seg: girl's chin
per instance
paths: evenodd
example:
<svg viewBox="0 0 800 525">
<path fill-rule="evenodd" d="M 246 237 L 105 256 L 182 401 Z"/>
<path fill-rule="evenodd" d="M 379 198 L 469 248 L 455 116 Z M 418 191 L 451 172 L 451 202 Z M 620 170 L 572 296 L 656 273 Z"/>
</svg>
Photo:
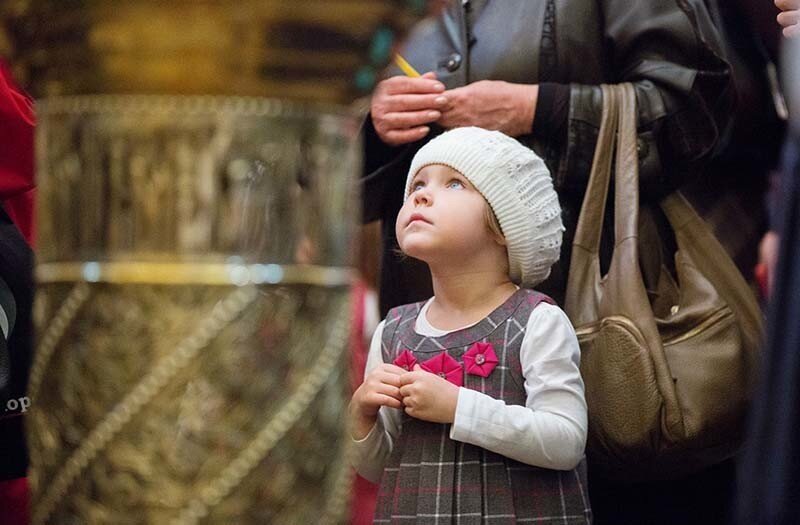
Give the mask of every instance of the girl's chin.
<svg viewBox="0 0 800 525">
<path fill-rule="evenodd" d="M 409 241 L 402 243 L 400 247 L 403 253 L 407 256 L 427 262 L 433 258 L 434 254 L 438 252 L 437 248 L 433 243 L 425 242 L 418 242 L 415 240 L 409 240 Z"/>
</svg>

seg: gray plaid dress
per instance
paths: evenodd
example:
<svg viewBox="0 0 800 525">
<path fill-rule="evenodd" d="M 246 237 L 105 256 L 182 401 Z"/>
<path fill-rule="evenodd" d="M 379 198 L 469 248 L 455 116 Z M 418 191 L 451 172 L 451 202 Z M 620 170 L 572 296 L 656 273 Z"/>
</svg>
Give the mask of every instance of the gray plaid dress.
<svg viewBox="0 0 800 525">
<path fill-rule="evenodd" d="M 560 471 L 530 466 L 474 445 L 449 439 L 451 425 L 427 422 L 413 418 L 403 413 L 399 435 L 382 474 L 375 515 L 375 523 L 484 524 L 530 523 L 541 524 L 585 524 L 591 522 L 591 513 L 586 489 L 585 460 L 573 471 Z M 393 308 L 387 315 L 382 338 L 382 354 L 384 362 L 391 363 L 407 348 L 421 364 L 444 351 L 461 363 L 464 354 L 474 342 L 491 342 L 500 362 L 487 378 L 464 373 L 464 386 L 512 404 L 525 406 L 526 396 L 519 354 L 527 323 L 533 309 L 542 301 L 553 303 L 551 299 L 537 292 L 521 288 L 486 318 L 474 326 L 436 338 L 421 336 L 414 331 L 415 321 L 424 302 Z"/>
</svg>

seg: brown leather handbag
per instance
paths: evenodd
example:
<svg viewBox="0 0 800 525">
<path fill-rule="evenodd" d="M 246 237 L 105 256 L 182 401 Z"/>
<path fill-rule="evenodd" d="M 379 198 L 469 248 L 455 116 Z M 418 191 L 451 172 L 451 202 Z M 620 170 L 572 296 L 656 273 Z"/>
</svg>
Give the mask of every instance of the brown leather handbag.
<svg viewBox="0 0 800 525">
<path fill-rule="evenodd" d="M 585 381 L 589 416 L 588 458 L 590 466 L 608 477 L 630 480 L 667 479 L 687 474 L 732 456 L 740 445 L 762 331 L 761 312 L 749 287 L 709 228 L 680 193 L 672 193 L 658 205 L 677 245 L 672 272 L 657 256 L 665 245 L 653 224 L 653 213 L 639 203 L 635 92 L 631 84 L 602 86 L 604 101 L 602 121 L 592 169 L 575 236 L 568 280 L 565 309 L 576 328 L 581 347 L 581 371 Z M 598 254 L 614 153 L 614 249 L 608 272 L 602 279 Z M 642 262 L 657 260 L 655 267 L 643 268 Z"/>
</svg>

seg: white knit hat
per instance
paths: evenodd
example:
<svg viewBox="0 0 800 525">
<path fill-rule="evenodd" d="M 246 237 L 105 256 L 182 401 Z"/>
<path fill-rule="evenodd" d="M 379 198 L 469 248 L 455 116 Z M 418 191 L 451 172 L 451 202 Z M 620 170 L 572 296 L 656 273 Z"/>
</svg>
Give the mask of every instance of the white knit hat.
<svg viewBox="0 0 800 525">
<path fill-rule="evenodd" d="M 500 132 L 474 127 L 463 127 L 448 131 L 434 138 L 421 148 L 413 158 L 406 183 L 405 200 L 409 196 L 413 179 L 419 170 L 428 165 L 437 164 L 449 166 L 467 178 L 484 197 L 495 214 L 506 240 L 509 262 L 509 273 L 512 281 L 523 287 L 533 287 L 548 277 L 551 267 L 559 259 L 563 230 L 559 201 L 553 186 L 550 173 L 542 159 L 530 149 Z"/>
</svg>

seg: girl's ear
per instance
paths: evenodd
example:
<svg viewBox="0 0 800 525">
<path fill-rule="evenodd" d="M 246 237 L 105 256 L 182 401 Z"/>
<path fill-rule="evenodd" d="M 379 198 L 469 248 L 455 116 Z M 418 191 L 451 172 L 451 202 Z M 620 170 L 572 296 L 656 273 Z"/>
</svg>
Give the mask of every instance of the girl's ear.
<svg viewBox="0 0 800 525">
<path fill-rule="evenodd" d="M 485 212 L 485 221 L 487 229 L 491 233 L 494 240 L 501 246 L 506 246 L 507 244 L 498 220 L 488 203 L 486 203 Z"/>
</svg>

